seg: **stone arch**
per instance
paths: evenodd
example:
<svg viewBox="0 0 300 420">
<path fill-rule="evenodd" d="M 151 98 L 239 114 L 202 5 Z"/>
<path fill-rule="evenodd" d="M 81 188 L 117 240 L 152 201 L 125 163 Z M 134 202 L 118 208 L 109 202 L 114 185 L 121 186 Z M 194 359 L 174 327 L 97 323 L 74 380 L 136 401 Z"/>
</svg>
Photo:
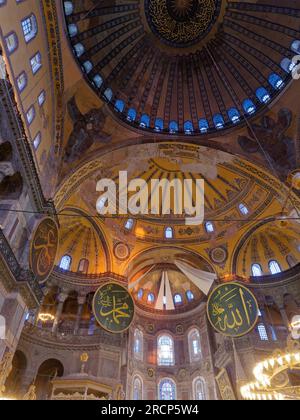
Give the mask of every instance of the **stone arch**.
<svg viewBox="0 0 300 420">
<path fill-rule="evenodd" d="M 55 377 L 62 377 L 64 373 L 64 367 L 62 363 L 57 359 L 46 359 L 40 366 L 37 372 L 35 381 L 37 400 L 46 400 L 50 398 L 52 389 L 51 382 Z"/>
<path fill-rule="evenodd" d="M 21 392 L 22 394 L 22 385 L 26 369 L 28 365 L 28 361 L 26 356 L 21 350 L 17 350 L 13 358 L 12 363 L 12 369 L 5 383 L 5 387 L 13 397 L 22 397 Z"/>
</svg>

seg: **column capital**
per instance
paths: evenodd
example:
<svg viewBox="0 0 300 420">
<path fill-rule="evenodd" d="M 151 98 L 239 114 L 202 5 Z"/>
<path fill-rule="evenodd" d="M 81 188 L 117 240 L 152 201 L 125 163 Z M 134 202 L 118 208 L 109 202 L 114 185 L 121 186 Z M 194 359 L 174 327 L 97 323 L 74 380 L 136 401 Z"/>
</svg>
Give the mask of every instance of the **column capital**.
<svg viewBox="0 0 300 420">
<path fill-rule="evenodd" d="M 77 299 L 78 303 L 78 305 L 84 305 L 86 301 L 86 295 L 79 295 Z"/>
<path fill-rule="evenodd" d="M 60 303 L 64 303 L 68 297 L 69 295 L 69 293 L 65 291 L 61 292 L 60 293 L 58 296 L 58 302 Z"/>
</svg>

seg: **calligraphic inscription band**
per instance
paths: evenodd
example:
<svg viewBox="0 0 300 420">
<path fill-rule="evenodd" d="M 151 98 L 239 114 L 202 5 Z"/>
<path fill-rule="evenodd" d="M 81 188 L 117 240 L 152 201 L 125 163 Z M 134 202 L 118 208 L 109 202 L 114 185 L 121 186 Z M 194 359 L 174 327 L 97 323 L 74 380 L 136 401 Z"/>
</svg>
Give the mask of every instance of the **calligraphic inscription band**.
<svg viewBox="0 0 300 420">
<path fill-rule="evenodd" d="M 30 252 L 30 266 L 36 278 L 39 283 L 44 283 L 48 278 L 52 271 L 53 270 L 59 245 L 59 234 L 58 227 L 56 223 L 52 218 L 46 218 L 41 221 L 36 230 L 31 241 Z"/>
<path fill-rule="evenodd" d="M 134 302 L 128 290 L 122 286 L 116 283 L 109 283 L 99 288 L 94 297 L 93 304 L 93 312 L 97 321 L 102 328 L 112 333 L 120 333 L 126 331 L 130 326 L 133 320 L 134 314 Z"/>
<path fill-rule="evenodd" d="M 216 288 L 211 294 L 208 301 L 207 308 L 208 319 L 216 331 L 226 336 L 232 337 L 234 338 L 241 337 L 253 330 L 257 323 L 258 319 L 259 309 L 255 296 L 245 287 L 237 283 L 227 283 Z"/>
<path fill-rule="evenodd" d="M 216 378 L 216 379 L 222 400 L 227 401 L 232 401 L 236 400 L 236 397 L 232 386 L 230 380 L 227 370 L 223 369 L 222 369 Z"/>
</svg>

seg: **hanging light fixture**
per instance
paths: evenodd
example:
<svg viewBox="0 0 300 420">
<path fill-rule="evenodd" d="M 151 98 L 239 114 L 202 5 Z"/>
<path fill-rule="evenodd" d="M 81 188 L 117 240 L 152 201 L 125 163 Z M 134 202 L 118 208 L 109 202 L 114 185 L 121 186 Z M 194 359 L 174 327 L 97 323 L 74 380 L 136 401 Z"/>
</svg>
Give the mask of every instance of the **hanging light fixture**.
<svg viewBox="0 0 300 420">
<path fill-rule="evenodd" d="M 40 313 L 38 316 L 38 320 L 39 320 L 44 323 L 54 321 L 55 319 L 54 315 L 53 315 L 49 313 Z"/>
<path fill-rule="evenodd" d="M 292 353 L 286 352 L 260 362 L 256 365 L 253 371 L 256 381 L 241 387 L 240 391 L 244 400 L 277 400 L 300 399 L 300 391 L 299 387 L 294 387 L 286 385 L 278 386 L 274 386 L 273 382 L 277 375 L 281 375 L 291 369 L 300 369 L 300 352 Z"/>
</svg>

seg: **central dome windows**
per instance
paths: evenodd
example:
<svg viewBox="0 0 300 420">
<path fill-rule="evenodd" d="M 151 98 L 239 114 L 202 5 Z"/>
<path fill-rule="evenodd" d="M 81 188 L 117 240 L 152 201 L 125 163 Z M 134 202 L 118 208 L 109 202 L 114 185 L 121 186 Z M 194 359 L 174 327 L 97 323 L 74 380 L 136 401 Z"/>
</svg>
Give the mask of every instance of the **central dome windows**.
<svg viewBox="0 0 300 420">
<path fill-rule="evenodd" d="M 224 9 L 222 0 L 147 0 L 143 2 L 115 0 L 106 13 L 98 13 L 97 8 L 90 13 L 86 2 L 64 1 L 66 25 L 74 55 L 86 78 L 99 96 L 105 101 L 117 118 L 137 129 L 162 135 L 187 136 L 209 135 L 245 122 L 245 118 L 252 117 L 274 98 L 290 79 L 295 66 L 292 57 L 300 52 L 300 40 L 291 38 L 288 32 L 281 34 L 282 49 L 275 48 L 274 40 L 280 27 L 287 27 L 290 9 L 284 10 L 274 5 L 271 11 L 264 5 L 254 11 L 243 1 L 227 2 Z M 28 25 L 24 23 L 25 34 L 35 33 L 35 23 L 27 21 Z M 266 11 L 268 15 L 270 27 L 263 37 Z M 256 22 L 257 34 L 247 28 L 249 21 Z M 249 17 L 239 25 L 239 19 L 244 13 Z"/>
</svg>

